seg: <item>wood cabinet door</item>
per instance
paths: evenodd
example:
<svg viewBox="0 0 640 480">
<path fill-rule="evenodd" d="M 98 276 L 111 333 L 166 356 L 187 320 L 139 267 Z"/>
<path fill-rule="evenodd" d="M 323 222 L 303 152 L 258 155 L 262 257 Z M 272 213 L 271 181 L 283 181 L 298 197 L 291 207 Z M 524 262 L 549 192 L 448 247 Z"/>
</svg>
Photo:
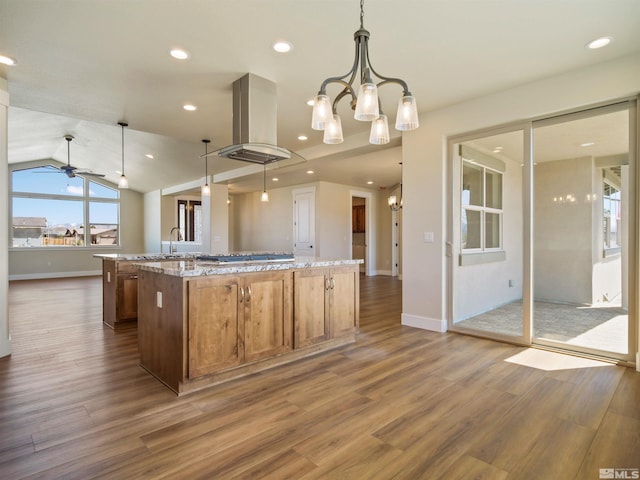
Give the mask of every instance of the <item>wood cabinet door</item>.
<svg viewBox="0 0 640 480">
<path fill-rule="evenodd" d="M 268 272 L 246 275 L 244 285 L 244 333 L 245 361 L 249 362 L 282 353 L 292 349 L 292 317 L 291 300 L 292 276 L 291 272 Z"/>
<path fill-rule="evenodd" d="M 330 324 L 331 338 L 337 337 L 343 334 L 355 331 L 358 319 L 357 312 L 357 289 L 359 282 L 358 273 L 355 268 L 346 268 L 342 269 L 332 269 L 330 272 Z"/>
<path fill-rule="evenodd" d="M 118 274 L 118 288 L 116 314 L 116 321 L 120 321 L 128 319 L 133 319 L 137 318 L 138 307 L 137 303 L 138 303 L 137 293 L 138 289 L 138 274 Z"/>
<path fill-rule="evenodd" d="M 300 348 L 320 342 L 329 338 L 329 318 L 328 311 L 329 271 L 324 269 L 308 269 L 294 272 L 294 348 Z"/>
<path fill-rule="evenodd" d="M 238 365 L 244 361 L 244 347 L 243 343 L 244 329 L 240 299 L 240 282 L 238 277 L 224 277 L 193 281 L 188 283 L 189 312 L 188 365 L 188 378 L 193 378 L 229 368 Z"/>
</svg>

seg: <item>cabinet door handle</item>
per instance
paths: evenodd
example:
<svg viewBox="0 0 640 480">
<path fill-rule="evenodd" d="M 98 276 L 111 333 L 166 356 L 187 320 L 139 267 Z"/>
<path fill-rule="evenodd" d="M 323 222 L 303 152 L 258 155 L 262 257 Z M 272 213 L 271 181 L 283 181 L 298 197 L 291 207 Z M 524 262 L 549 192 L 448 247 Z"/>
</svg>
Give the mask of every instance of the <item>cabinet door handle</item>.
<svg viewBox="0 0 640 480">
<path fill-rule="evenodd" d="M 335 284 L 333 277 L 331 277 L 330 282 L 330 288 L 334 290 Z"/>
<path fill-rule="evenodd" d="M 243 302 L 245 298 L 245 294 L 244 289 L 242 286 L 240 289 L 241 296 L 240 301 L 241 304 Z"/>
<path fill-rule="evenodd" d="M 247 288 L 247 300 L 245 301 L 249 302 L 251 300 L 252 294 L 251 288 L 249 285 Z"/>
<path fill-rule="evenodd" d="M 325 290 L 327 290 L 327 292 L 330 288 L 330 281 L 328 277 L 325 277 Z"/>
<path fill-rule="evenodd" d="M 133 279 L 138 279 L 138 275 L 132 275 L 128 278 Z"/>
</svg>

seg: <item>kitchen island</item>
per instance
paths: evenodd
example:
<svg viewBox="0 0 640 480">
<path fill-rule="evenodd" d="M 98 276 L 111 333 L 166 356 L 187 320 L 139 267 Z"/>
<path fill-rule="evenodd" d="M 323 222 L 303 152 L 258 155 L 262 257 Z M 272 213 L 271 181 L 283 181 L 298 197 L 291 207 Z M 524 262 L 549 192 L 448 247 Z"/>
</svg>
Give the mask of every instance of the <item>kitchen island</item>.
<svg viewBox="0 0 640 480">
<path fill-rule="evenodd" d="M 134 267 L 134 263 L 149 261 L 164 261 L 187 260 L 195 258 L 197 253 L 142 253 L 138 254 L 95 254 L 94 257 L 102 259 L 103 295 L 103 323 L 112 329 L 117 330 L 122 327 L 131 326 L 137 319 L 137 296 L 138 270 Z"/>
<path fill-rule="evenodd" d="M 312 257 L 297 257 L 286 260 L 256 260 L 251 258 L 235 262 L 219 261 L 212 257 L 208 259 L 135 263 L 138 273 L 138 342 L 141 366 L 179 395 L 354 342 L 359 322 L 359 264 L 362 260 L 323 259 Z"/>
</svg>

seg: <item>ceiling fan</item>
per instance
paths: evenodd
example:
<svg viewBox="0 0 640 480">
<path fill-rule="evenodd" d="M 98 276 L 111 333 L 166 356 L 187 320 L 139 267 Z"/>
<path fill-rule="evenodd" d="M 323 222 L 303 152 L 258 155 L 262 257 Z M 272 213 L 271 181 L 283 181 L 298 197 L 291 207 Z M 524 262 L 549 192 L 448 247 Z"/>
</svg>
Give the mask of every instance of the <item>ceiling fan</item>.
<svg viewBox="0 0 640 480">
<path fill-rule="evenodd" d="M 67 140 L 68 160 L 67 165 L 63 165 L 59 167 L 51 166 L 50 167 L 58 171 L 58 172 L 66 174 L 69 178 L 73 178 L 79 175 L 85 176 L 104 177 L 104 174 L 94 173 L 90 171 L 84 170 L 80 171 L 77 167 L 70 165 L 70 144 L 74 137 L 68 134 L 63 137 Z"/>
</svg>

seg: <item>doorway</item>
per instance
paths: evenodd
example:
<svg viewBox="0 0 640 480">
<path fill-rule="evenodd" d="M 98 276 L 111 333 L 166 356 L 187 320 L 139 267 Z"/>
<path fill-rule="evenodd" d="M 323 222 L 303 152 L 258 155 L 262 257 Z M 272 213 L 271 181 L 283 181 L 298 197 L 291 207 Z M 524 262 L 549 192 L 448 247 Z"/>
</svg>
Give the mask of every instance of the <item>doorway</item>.
<svg viewBox="0 0 640 480">
<path fill-rule="evenodd" d="M 359 266 L 361 274 L 365 272 L 366 258 L 366 252 L 367 248 L 366 237 L 367 228 L 366 223 L 366 202 L 365 198 L 353 196 L 352 199 L 352 240 L 351 244 L 352 250 L 351 259 L 361 259 L 364 263 Z"/>
<path fill-rule="evenodd" d="M 537 345 L 632 362 L 635 349 L 635 324 L 636 300 L 633 286 L 638 240 L 635 235 L 636 224 L 635 157 L 631 145 L 635 144 L 635 100 L 619 103 L 468 136 L 460 136 L 450 142 L 449 177 L 453 192 L 449 200 L 448 256 L 449 286 L 448 318 L 450 330 L 530 345 Z"/>
<path fill-rule="evenodd" d="M 373 265 L 371 257 L 373 237 L 373 232 L 375 225 L 372 220 L 372 192 L 350 190 L 351 208 L 351 251 L 350 258 L 355 259 L 361 259 L 365 262 L 360 266 L 360 272 L 368 276 L 373 275 Z"/>
</svg>

